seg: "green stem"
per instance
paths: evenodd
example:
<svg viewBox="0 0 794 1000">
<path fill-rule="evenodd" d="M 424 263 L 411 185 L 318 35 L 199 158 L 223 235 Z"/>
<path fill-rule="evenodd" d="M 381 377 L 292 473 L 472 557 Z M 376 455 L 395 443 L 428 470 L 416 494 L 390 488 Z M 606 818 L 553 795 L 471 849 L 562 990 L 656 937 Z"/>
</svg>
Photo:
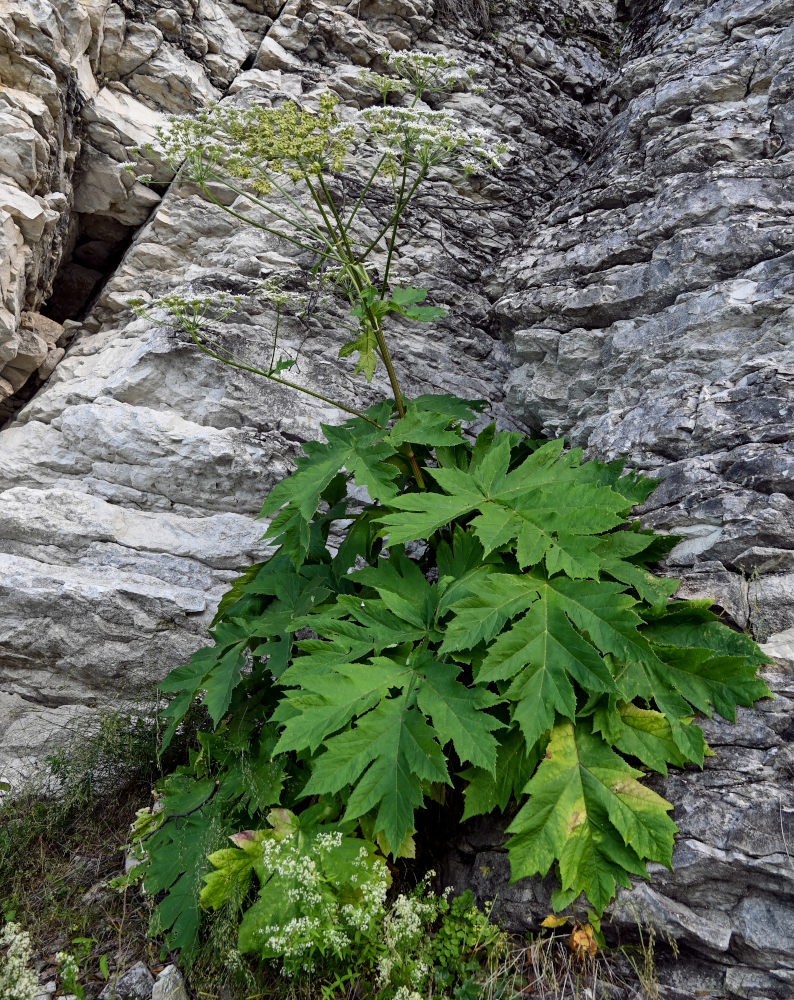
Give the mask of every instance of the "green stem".
<svg viewBox="0 0 794 1000">
<path fill-rule="evenodd" d="M 373 169 L 364 187 L 362 192 L 352 210 L 348 221 L 343 228 L 343 234 L 346 236 L 360 207 L 362 204 L 372 184 L 386 157 L 385 152 Z"/>
<path fill-rule="evenodd" d="M 370 307 L 364 303 L 364 308 L 376 338 L 381 356 L 388 373 L 395 401 L 400 417 L 406 415 L 398 380 L 381 326 Z M 347 269 L 352 282 L 360 298 L 365 287 L 371 286 L 368 279 L 361 279 L 362 272 L 357 269 L 354 263 L 355 259 L 345 233 L 341 230 L 340 235 L 345 251 L 351 261 L 351 266 Z M 321 173 L 319 180 L 322 189 L 337 223 L 341 226 L 341 221 L 332 196 Z"/>
<path fill-rule="evenodd" d="M 362 279 L 362 273 L 366 276 L 366 271 L 360 271 L 355 265 L 355 257 L 343 227 L 333 198 L 325 182 L 324 177 L 320 173 L 319 181 L 335 220 L 340 227 L 340 237 L 342 241 L 344 250 L 350 261 L 348 272 L 352 282 L 360 298 L 364 288 L 370 285 L 369 281 Z M 364 308 L 371 326 L 375 334 L 380 353 L 388 372 L 396 405 L 400 416 L 404 416 L 404 407 L 397 377 L 381 327 L 370 307 L 364 303 Z"/>
<path fill-rule="evenodd" d="M 278 302 L 276 310 L 276 324 L 274 334 L 273 348 L 271 357 L 270 370 L 272 372 L 275 366 L 275 358 L 277 347 L 280 318 L 281 305 Z"/>
<path fill-rule="evenodd" d="M 388 280 L 400 217 L 400 213 L 395 210 L 394 222 L 388 248 L 386 264 L 381 289 L 381 296 L 385 296 L 388 285 Z M 407 156 L 407 139 L 403 157 L 403 170 L 399 195 L 396 199 L 395 209 L 403 202 L 407 178 L 408 163 Z"/>
<path fill-rule="evenodd" d="M 356 266 L 353 252 L 343 227 L 333 198 L 325 182 L 324 177 L 320 173 L 319 182 L 335 220 L 340 228 L 340 236 L 344 250 L 351 262 L 347 269 L 351 280 L 363 305 L 369 323 L 375 335 L 380 355 L 386 368 L 399 417 L 405 416 L 405 409 L 397 375 L 383 331 L 382 326 L 369 306 L 363 301 L 362 294 L 365 288 L 371 286 L 365 270 Z M 418 486 L 423 490 L 425 486 L 421 470 L 411 447 L 407 444 L 407 455 Z"/>
<path fill-rule="evenodd" d="M 206 183 L 202 183 L 202 189 L 209 199 L 224 211 L 234 217 L 254 227 L 273 234 L 299 247 L 322 257 L 333 257 L 340 263 L 344 263 L 327 250 L 324 251 L 303 242 L 280 231 L 254 220 L 235 211 L 218 200 L 207 187 Z M 332 245 L 325 241 L 327 246 Z"/>
<path fill-rule="evenodd" d="M 330 242 L 338 253 L 339 248 L 338 244 L 339 238 L 325 210 L 323 203 L 311 181 L 308 173 L 304 169 L 303 176 L 309 190 L 322 216 L 329 234 L 331 238 Z M 327 190 L 321 172 L 319 175 L 321 186 L 328 198 Z M 329 199 L 329 204 L 332 208 L 334 216 L 338 218 L 335 207 L 332 199 Z M 342 260 L 343 267 L 347 262 Z"/>
<path fill-rule="evenodd" d="M 263 208 L 268 212 L 298 230 L 326 242 L 321 230 L 297 201 L 274 180 L 270 178 L 267 179 L 279 193 L 288 200 L 307 221 L 310 226 L 305 226 L 299 223 L 275 209 L 270 205 L 243 189 L 239 188 L 221 176 L 214 174 L 213 179 L 235 193 L 244 197 L 252 203 Z"/>
<path fill-rule="evenodd" d="M 364 308 L 371 327 L 375 335 L 381 357 L 386 368 L 390 383 L 394 400 L 400 417 L 404 417 L 406 412 L 396 372 L 394 368 L 390 352 L 381 326 L 369 307 L 365 303 Z M 410 464 L 417 484 L 420 489 L 425 489 L 425 483 L 418 462 L 410 444 L 406 443 L 407 455 Z M 350 275 L 355 287 L 360 297 L 366 285 L 361 282 L 358 272 L 350 270 Z"/>
<path fill-rule="evenodd" d="M 262 369 L 244 363 L 232 361 L 207 347 L 201 340 L 195 331 L 188 330 L 192 339 L 200 349 L 212 357 L 232 367 L 265 377 L 281 385 L 298 391 L 330 404 L 346 412 L 361 418 L 376 427 L 383 429 L 381 425 L 364 413 L 324 395 L 276 376 Z"/>
<path fill-rule="evenodd" d="M 397 207 L 394 214 L 390 216 L 388 221 L 382 228 L 376 237 L 367 246 L 363 252 L 356 258 L 356 263 L 360 263 L 365 260 L 371 251 L 394 224 L 395 216 L 399 217 L 404 209 L 410 201 L 417 187 L 427 172 L 427 168 L 423 167 L 413 184 L 402 204 Z"/>
</svg>

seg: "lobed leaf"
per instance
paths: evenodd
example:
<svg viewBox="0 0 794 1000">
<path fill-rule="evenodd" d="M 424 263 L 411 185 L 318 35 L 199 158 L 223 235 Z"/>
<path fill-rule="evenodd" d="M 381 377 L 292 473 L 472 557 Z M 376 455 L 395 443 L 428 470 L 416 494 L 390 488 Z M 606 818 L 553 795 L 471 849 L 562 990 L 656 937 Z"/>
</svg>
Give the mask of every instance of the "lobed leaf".
<svg viewBox="0 0 794 1000">
<path fill-rule="evenodd" d="M 354 786 L 347 800 L 345 819 L 358 819 L 373 810 L 375 835 L 382 835 L 389 851 L 396 854 L 406 837 L 414 828 L 414 810 L 422 805 L 424 782 L 450 783 L 446 762 L 433 730 L 424 717 L 414 706 L 410 693 L 387 699 L 357 722 L 355 727 L 326 741 L 326 749 L 317 759 L 310 779 L 303 791 L 305 795 L 336 793 L 348 785 Z"/>
<path fill-rule="evenodd" d="M 513 880 L 537 873 L 545 875 L 553 863 L 558 860 L 562 893 L 574 897 L 582 891 L 599 912 L 613 896 L 617 884 L 629 886 L 628 874 L 645 874 L 643 859 L 654 860 L 670 866 L 676 826 L 667 814 L 673 806 L 636 780 L 642 774 L 619 757 L 600 736 L 589 732 L 587 727 L 565 721 L 554 727 L 543 761 L 525 790 L 529 797 L 507 830 L 513 835 L 508 843 Z"/>
</svg>

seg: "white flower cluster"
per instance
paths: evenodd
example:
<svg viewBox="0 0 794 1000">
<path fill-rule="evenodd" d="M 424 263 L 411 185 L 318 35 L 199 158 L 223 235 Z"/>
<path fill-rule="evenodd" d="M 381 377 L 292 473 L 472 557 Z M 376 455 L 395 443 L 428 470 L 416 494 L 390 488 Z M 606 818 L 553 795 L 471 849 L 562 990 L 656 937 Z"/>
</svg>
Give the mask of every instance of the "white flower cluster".
<svg viewBox="0 0 794 1000">
<path fill-rule="evenodd" d="M 159 321 L 155 315 L 158 311 L 166 313 L 167 322 L 192 334 L 196 333 L 208 322 L 221 323 L 232 314 L 240 300 L 239 296 L 230 297 L 223 291 L 214 295 L 202 296 L 189 296 L 172 293 L 147 301 L 141 298 L 130 298 L 127 304 L 139 315 L 155 322 Z"/>
<path fill-rule="evenodd" d="M 436 874 L 430 870 L 410 895 L 400 894 L 393 902 L 383 924 L 383 943 L 386 951 L 377 959 L 377 975 L 379 988 L 386 992 L 390 987 L 396 991 L 390 995 L 390 1000 L 414 1000 L 421 995 L 417 992 L 425 989 L 432 972 L 432 964 L 427 949 L 432 930 L 437 920 L 444 897 L 437 896 L 429 887 L 430 881 Z"/>
<path fill-rule="evenodd" d="M 32 948 L 29 934 L 13 921 L 4 926 L 0 935 L 0 950 L 5 949 L 5 957 L 0 960 L 0 1000 L 33 1000 L 38 992 L 39 979 L 37 974 L 28 967 L 32 957 Z"/>
<path fill-rule="evenodd" d="M 341 831 L 334 831 L 329 833 L 322 832 L 316 835 L 315 840 L 315 844 L 318 850 L 323 851 L 327 851 L 341 846 L 343 837 Z"/>
<path fill-rule="evenodd" d="M 317 834 L 308 846 L 293 839 L 268 839 L 261 842 L 261 861 L 263 869 L 273 874 L 269 885 L 287 901 L 289 917 L 283 923 L 263 925 L 257 929 L 262 955 L 280 957 L 283 973 L 288 977 L 313 968 L 316 954 L 346 958 L 352 956 L 358 934 L 369 934 L 379 928 L 385 917 L 385 900 L 388 887 L 388 871 L 382 859 L 372 856 L 363 845 L 352 863 L 341 831 L 324 831 Z M 341 849 L 341 857 L 334 854 Z"/>
<path fill-rule="evenodd" d="M 425 931 L 426 924 L 435 918 L 438 908 L 432 903 L 415 896 L 408 896 L 400 894 L 395 900 L 390 913 L 386 929 L 388 943 L 397 951 L 414 946 Z"/>
<path fill-rule="evenodd" d="M 362 116 L 372 140 L 386 155 L 392 175 L 403 157 L 427 171 L 431 166 L 459 163 L 467 174 L 487 167 L 499 169 L 502 165 L 500 157 L 510 149 L 507 145 L 480 128 L 465 128 L 454 113 L 417 107 L 409 108 L 378 107 L 364 110 Z"/>
<path fill-rule="evenodd" d="M 372 87 L 380 92 L 384 99 L 391 93 L 404 93 L 410 89 L 410 83 L 405 79 L 376 73 L 368 69 L 364 69 L 359 72 L 359 78 L 364 83 Z"/>
<path fill-rule="evenodd" d="M 420 994 L 406 986 L 400 986 L 394 994 L 392 1000 L 425 1000 Z"/>
<path fill-rule="evenodd" d="M 454 69 L 456 61 L 446 55 L 417 50 L 394 53 L 385 50 L 380 55 L 387 60 L 390 69 L 400 77 L 408 81 L 419 97 L 426 90 L 441 91 L 451 88 L 455 83 L 455 75 L 447 71 Z"/>
<path fill-rule="evenodd" d="M 287 306 L 295 311 L 304 310 L 308 299 L 307 295 L 286 290 L 283 285 L 284 281 L 284 275 L 272 275 L 263 282 L 256 286 L 256 291 L 260 298 L 279 308 Z"/>
<path fill-rule="evenodd" d="M 326 168 L 336 171 L 341 169 L 352 132 L 350 126 L 344 125 L 335 110 L 339 100 L 335 94 L 328 92 L 320 95 L 317 110 L 302 107 L 290 100 L 274 107 L 256 105 L 240 108 L 212 104 L 191 115 L 170 116 L 168 127 L 155 129 L 157 151 L 176 169 L 183 165 L 183 178 L 203 184 L 212 179 L 221 180 L 229 176 L 249 181 L 256 192 L 267 194 L 280 189 L 279 175 L 285 175 L 295 182 Z"/>
<path fill-rule="evenodd" d="M 67 992 L 75 990 L 80 972 L 78 964 L 73 955 L 68 952 L 60 951 L 55 955 L 55 960 L 60 969 L 61 986 L 65 988 Z"/>
<path fill-rule="evenodd" d="M 302 916 L 291 919 L 282 926 L 274 925 L 266 925 L 258 930 L 259 935 L 264 938 L 263 945 L 269 950 L 282 955 L 284 959 L 299 960 L 315 946 L 315 936 L 321 925 L 320 919 L 307 916 Z"/>
</svg>

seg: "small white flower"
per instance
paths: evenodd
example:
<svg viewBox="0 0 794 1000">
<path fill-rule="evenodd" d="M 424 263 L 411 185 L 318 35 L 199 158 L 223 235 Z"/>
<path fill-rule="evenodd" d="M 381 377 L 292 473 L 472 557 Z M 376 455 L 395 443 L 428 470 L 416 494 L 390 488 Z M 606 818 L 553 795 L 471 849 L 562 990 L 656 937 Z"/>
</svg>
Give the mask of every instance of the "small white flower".
<svg viewBox="0 0 794 1000">
<path fill-rule="evenodd" d="M 340 847 L 342 843 L 343 836 L 340 830 L 330 832 L 322 832 L 316 835 L 315 840 L 315 844 L 318 850 L 325 851 Z"/>
<path fill-rule="evenodd" d="M 0 999 L 5 1000 L 33 1000 L 38 992 L 39 976 L 28 967 L 33 956 L 30 935 L 14 922 L 9 922 L 3 928 L 0 938 L 0 949 L 6 948 L 5 957 L 0 965 Z"/>
<path fill-rule="evenodd" d="M 378 107 L 366 109 L 362 115 L 373 141 L 392 160 L 391 169 L 395 169 L 402 156 L 425 169 L 442 164 L 461 164 L 470 172 L 488 168 L 501 168 L 501 154 L 507 151 L 506 145 L 481 129 L 467 128 L 452 112 L 415 108 Z"/>
</svg>

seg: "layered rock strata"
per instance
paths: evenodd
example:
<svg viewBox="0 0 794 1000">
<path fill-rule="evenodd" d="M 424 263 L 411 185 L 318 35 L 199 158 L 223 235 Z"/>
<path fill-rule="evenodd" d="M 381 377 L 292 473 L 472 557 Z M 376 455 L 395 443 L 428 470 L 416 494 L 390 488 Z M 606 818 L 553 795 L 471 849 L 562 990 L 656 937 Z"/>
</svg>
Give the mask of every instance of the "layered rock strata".
<svg viewBox="0 0 794 1000">
<path fill-rule="evenodd" d="M 646 524 L 684 536 L 667 561 L 672 573 L 686 576 L 685 592 L 715 595 L 735 623 L 763 639 L 794 625 L 794 163 L 794 97 L 791 60 L 794 8 L 791 3 L 637 3 L 610 100 L 616 114 L 595 145 L 592 157 L 534 223 L 520 253 L 505 260 L 492 278 L 503 335 L 517 364 L 508 389 L 510 411 L 546 434 L 562 435 L 602 456 L 626 455 L 632 464 L 662 475 L 663 481 L 643 510 Z"/>
<path fill-rule="evenodd" d="M 108 0 L 34 0 L 8 0 L 0 11 L 0 329 L 0 423 L 13 411 L 25 383 L 38 376 L 34 389 L 49 376 L 74 328 L 61 329 L 55 342 L 37 333 L 37 315 L 42 307 L 55 322 L 73 318 L 89 300 L 107 273 L 117 264 L 132 235 L 159 202 L 160 194 L 141 183 L 122 164 L 131 158 L 130 148 L 148 142 L 167 112 L 189 111 L 209 100 L 217 100 L 253 53 L 270 20 L 266 16 L 229 3 L 226 8 L 210 0 L 161 7 L 153 3 L 112 3 Z M 137 156 L 137 173 L 155 173 L 166 182 L 172 176 L 162 162 Z M 24 311 L 35 318 L 25 323 Z"/>
</svg>

